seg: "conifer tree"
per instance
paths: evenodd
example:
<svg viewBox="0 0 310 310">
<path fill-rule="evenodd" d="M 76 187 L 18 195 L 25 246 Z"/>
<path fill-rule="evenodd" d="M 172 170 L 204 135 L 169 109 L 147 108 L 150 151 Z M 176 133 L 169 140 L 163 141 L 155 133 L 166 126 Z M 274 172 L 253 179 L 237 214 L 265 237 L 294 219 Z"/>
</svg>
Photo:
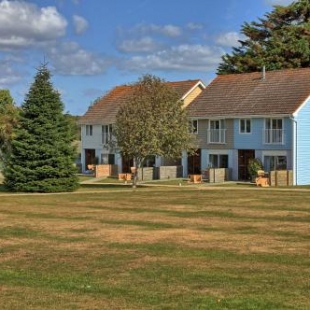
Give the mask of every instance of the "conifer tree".
<svg viewBox="0 0 310 310">
<path fill-rule="evenodd" d="M 265 15 L 265 18 L 260 18 L 258 22 L 244 23 L 241 29 L 241 33 L 245 36 L 246 40 L 240 40 L 241 47 L 235 47 L 230 55 L 226 54 L 222 57 L 222 61 L 218 68 L 218 73 L 223 74 L 259 71 L 264 67 L 268 70 L 273 70 L 289 68 L 310 67 L 310 0 L 298 0 L 287 6 L 274 6 L 273 10 Z"/>
<path fill-rule="evenodd" d="M 61 101 L 59 93 L 54 89 L 50 79 L 50 73 L 45 64 L 39 67 L 39 69 L 21 107 L 21 111 L 18 124 L 14 130 L 14 139 L 11 146 L 11 151 L 5 163 L 4 175 L 5 179 L 4 183 L 8 189 L 12 191 L 35 192 L 53 192 L 74 191 L 78 186 L 78 181 L 74 164 L 76 153 L 73 143 L 75 132 L 71 124 L 65 116 L 63 112 L 64 105 Z"/>
</svg>

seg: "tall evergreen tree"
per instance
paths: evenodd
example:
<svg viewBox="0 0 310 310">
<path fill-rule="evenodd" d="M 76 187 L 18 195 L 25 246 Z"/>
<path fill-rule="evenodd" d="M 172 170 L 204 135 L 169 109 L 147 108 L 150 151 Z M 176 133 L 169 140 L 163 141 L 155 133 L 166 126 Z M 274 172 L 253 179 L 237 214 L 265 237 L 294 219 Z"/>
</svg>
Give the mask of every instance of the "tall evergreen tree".
<svg viewBox="0 0 310 310">
<path fill-rule="evenodd" d="M 258 22 L 244 23 L 241 29 L 241 33 L 247 38 L 240 42 L 241 46 L 233 49 L 232 54 L 225 54 L 218 68 L 218 73 L 221 74 L 251 72 L 261 70 L 264 65 L 267 70 L 272 70 L 289 68 L 310 67 L 310 0 L 298 0 L 287 6 L 274 6 L 274 10 L 269 13 L 265 14 L 265 18 L 260 18 Z"/>
<path fill-rule="evenodd" d="M 76 155 L 74 147 L 72 143 L 75 137 L 74 129 L 63 113 L 64 106 L 60 98 L 60 94 L 54 89 L 50 79 L 50 73 L 46 66 L 42 65 L 38 70 L 33 83 L 22 105 L 20 117 L 18 125 L 13 132 L 15 136 L 12 142 L 11 151 L 5 165 L 4 174 L 6 187 L 12 191 L 37 192 L 51 192 L 74 191 L 78 186 L 78 180 L 76 174 L 76 170 L 73 164 Z"/>
</svg>

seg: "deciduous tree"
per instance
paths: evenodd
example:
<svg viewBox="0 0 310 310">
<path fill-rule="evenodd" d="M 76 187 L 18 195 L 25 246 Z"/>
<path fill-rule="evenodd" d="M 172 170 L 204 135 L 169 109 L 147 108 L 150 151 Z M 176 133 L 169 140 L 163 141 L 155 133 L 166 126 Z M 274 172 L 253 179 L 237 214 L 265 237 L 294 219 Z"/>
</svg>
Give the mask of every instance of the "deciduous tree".
<svg viewBox="0 0 310 310">
<path fill-rule="evenodd" d="M 167 158 L 180 158 L 183 151 L 189 151 L 194 149 L 196 145 L 195 140 L 189 129 L 189 124 L 186 112 L 182 107 L 182 103 L 177 93 L 164 81 L 154 76 L 149 75 L 145 75 L 132 85 L 131 92 L 127 99 L 127 101 L 119 110 L 114 128 L 114 135 L 116 139 L 119 150 L 125 156 L 134 159 L 134 166 L 136 171 L 141 165 L 146 157 L 152 155 L 159 156 L 163 156 Z M 135 186 L 137 180 L 135 172 L 133 186 Z"/>
<path fill-rule="evenodd" d="M 14 101 L 11 95 L 9 90 L 3 88 L 0 92 L 0 159 L 1 165 L 10 149 L 10 144 L 12 139 L 12 135 L 13 127 L 16 126 L 18 110 L 14 103 Z"/>
</svg>

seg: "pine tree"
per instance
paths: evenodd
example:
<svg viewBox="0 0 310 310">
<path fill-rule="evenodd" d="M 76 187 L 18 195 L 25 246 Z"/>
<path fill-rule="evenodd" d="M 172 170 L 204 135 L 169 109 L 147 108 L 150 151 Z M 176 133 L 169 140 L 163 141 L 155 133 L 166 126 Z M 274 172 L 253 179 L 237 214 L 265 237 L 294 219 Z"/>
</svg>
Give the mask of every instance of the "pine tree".
<svg viewBox="0 0 310 310">
<path fill-rule="evenodd" d="M 264 65 L 267 70 L 273 70 L 289 68 L 310 67 L 310 0 L 298 0 L 287 6 L 275 6 L 272 12 L 266 14 L 264 18 L 260 18 L 258 22 L 244 23 L 241 29 L 241 33 L 247 38 L 240 42 L 241 46 L 233 49 L 232 54 L 225 54 L 218 68 L 218 73 L 221 74 L 251 72 L 261 70 Z"/>
<path fill-rule="evenodd" d="M 4 174 L 6 187 L 12 191 L 35 192 L 53 192 L 74 191 L 78 186 L 78 180 L 76 174 L 76 169 L 73 164 L 76 156 L 76 152 L 72 143 L 74 139 L 74 129 L 63 113 L 64 106 L 60 98 L 60 94 L 54 89 L 50 79 L 50 73 L 45 64 L 39 67 L 39 69 L 21 107 L 21 111 L 18 125 L 14 130 L 14 139 L 11 146 L 11 151 L 5 165 Z"/>
</svg>

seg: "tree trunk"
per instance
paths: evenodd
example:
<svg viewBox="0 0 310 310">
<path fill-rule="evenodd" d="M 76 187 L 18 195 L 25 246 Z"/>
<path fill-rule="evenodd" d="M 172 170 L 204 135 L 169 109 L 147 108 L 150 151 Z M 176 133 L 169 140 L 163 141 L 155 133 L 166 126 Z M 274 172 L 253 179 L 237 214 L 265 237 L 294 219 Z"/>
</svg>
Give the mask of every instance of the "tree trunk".
<svg viewBox="0 0 310 310">
<path fill-rule="evenodd" d="M 132 188 L 136 188 L 137 187 L 138 171 L 138 165 L 137 160 L 135 157 L 133 160 L 133 167 L 131 167 L 132 177 L 133 175 L 132 181 L 133 179 Z"/>
</svg>

